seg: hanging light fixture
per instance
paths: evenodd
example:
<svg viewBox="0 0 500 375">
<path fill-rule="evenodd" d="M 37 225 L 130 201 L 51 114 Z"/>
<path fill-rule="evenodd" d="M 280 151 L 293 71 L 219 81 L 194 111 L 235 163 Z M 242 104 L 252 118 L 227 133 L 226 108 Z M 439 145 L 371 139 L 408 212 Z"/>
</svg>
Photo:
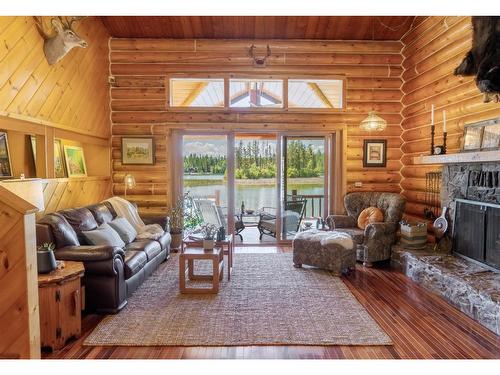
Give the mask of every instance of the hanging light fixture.
<svg viewBox="0 0 500 375">
<path fill-rule="evenodd" d="M 370 111 L 368 115 L 360 124 L 360 128 L 365 131 L 383 131 L 387 126 L 387 121 L 382 118 L 375 113 L 374 111 Z"/>
</svg>

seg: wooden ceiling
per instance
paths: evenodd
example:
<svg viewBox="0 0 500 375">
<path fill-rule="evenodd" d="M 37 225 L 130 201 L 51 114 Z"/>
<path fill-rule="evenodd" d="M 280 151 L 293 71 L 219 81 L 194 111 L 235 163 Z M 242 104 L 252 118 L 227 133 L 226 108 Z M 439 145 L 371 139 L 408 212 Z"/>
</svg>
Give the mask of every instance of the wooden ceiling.
<svg viewBox="0 0 500 375">
<path fill-rule="evenodd" d="M 414 16 L 387 16 L 381 17 L 365 16 L 213 16 L 106 16 L 102 18 L 104 24 L 113 37 L 128 38 L 136 38 L 223 39 L 316 39 L 339 40 L 399 40 L 409 29 L 413 21 Z"/>
</svg>

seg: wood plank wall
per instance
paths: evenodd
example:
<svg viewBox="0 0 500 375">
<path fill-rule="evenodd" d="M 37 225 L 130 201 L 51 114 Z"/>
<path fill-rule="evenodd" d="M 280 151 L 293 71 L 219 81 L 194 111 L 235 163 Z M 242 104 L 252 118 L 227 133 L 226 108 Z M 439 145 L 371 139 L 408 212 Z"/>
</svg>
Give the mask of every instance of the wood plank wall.
<svg viewBox="0 0 500 375">
<path fill-rule="evenodd" d="M 4 128 L 12 132 L 11 149 L 25 145 L 23 140 L 26 134 L 52 134 L 46 141 L 49 145 L 54 136 L 66 139 L 65 143 L 81 145 L 85 150 L 89 175 L 107 177 L 95 179 L 91 178 L 70 182 L 65 179 L 48 180 L 47 193 L 53 186 L 56 194 L 47 201 L 45 206 L 59 209 L 73 207 L 81 203 L 87 204 L 97 202 L 103 198 L 101 192 L 106 191 L 106 196 L 110 195 L 109 140 L 111 131 L 110 121 L 108 76 L 109 72 L 108 46 L 109 34 L 99 18 L 93 17 L 86 18 L 75 25 L 75 31 L 89 44 L 86 49 L 74 48 L 60 62 L 51 66 L 47 63 L 43 50 L 43 39 L 37 30 L 33 17 L 0 17 L 0 129 Z M 11 152 L 11 158 L 30 158 L 29 152 Z M 12 160 L 13 165 L 25 168 L 26 160 Z M 24 172 L 26 176 L 30 176 L 27 170 L 14 170 L 16 176 Z M 43 17 L 42 21 L 47 26 L 50 22 L 50 17 Z M 106 160 L 96 161 L 95 155 Z M 14 134 L 20 139 L 16 144 Z M 82 192 L 88 195 L 82 198 Z"/>
<path fill-rule="evenodd" d="M 448 135 L 447 139 L 448 153 L 459 152 L 464 125 L 478 121 L 500 116 L 500 105 L 496 103 L 484 103 L 482 95 L 476 87 L 473 77 L 458 77 L 453 75 L 453 71 L 460 63 L 467 52 L 471 48 L 472 30 L 470 17 L 422 17 L 417 19 L 412 28 L 402 39 L 404 46 L 402 51 L 404 59 L 402 64 L 404 71 L 402 75 L 404 82 L 402 88 L 404 94 L 402 100 L 403 105 L 402 140 L 403 162 L 401 187 L 407 199 L 406 212 L 409 219 L 422 219 L 425 200 L 425 172 L 441 170 L 441 165 L 413 165 L 413 157 L 423 154 L 428 155 L 430 151 L 430 132 L 431 104 L 435 105 L 436 144 L 442 144 L 442 110 L 446 110 Z"/>
<path fill-rule="evenodd" d="M 0 17 L 0 111 L 4 114 L 17 114 L 40 120 L 45 120 L 58 125 L 78 129 L 87 134 L 108 138 L 110 134 L 107 79 L 108 73 L 108 50 L 107 43 L 109 34 L 99 19 L 92 17 L 82 20 L 75 28 L 76 32 L 90 44 L 86 49 L 73 48 L 59 63 L 49 66 L 43 52 L 43 40 L 36 28 L 33 17 Z"/>
<path fill-rule="evenodd" d="M 115 77 L 115 86 L 111 89 L 113 192 L 119 195 L 123 194 L 123 178 L 126 173 L 133 173 L 138 184 L 136 188 L 128 191 L 128 199 L 137 202 L 142 213 L 164 213 L 172 200 L 171 183 L 171 129 L 188 129 L 283 130 L 326 130 L 334 126 L 345 125 L 347 129 L 347 174 L 348 190 L 355 190 L 354 181 L 363 181 L 363 187 L 356 190 L 400 191 L 401 143 L 401 53 L 402 44 L 398 42 L 383 42 L 264 40 L 182 40 L 148 39 L 110 39 L 111 74 Z M 166 111 L 166 76 L 170 73 L 209 73 L 215 77 L 217 73 L 258 74 L 293 74 L 344 75 L 346 79 L 347 108 L 344 112 L 318 113 L 285 113 L 281 112 L 241 113 L 218 111 Z M 121 136 L 147 136 L 154 135 L 157 145 L 156 166 L 125 166 L 121 164 Z M 388 157 L 387 168 L 362 168 L 363 139 L 388 139 Z M 374 110 L 388 121 L 388 127 L 384 132 L 371 135 L 359 130 L 358 126 L 370 110 Z M 273 52 L 265 68 L 254 68 L 247 49 L 253 44 L 257 45 L 257 55 L 265 52 L 267 44 Z"/>
</svg>

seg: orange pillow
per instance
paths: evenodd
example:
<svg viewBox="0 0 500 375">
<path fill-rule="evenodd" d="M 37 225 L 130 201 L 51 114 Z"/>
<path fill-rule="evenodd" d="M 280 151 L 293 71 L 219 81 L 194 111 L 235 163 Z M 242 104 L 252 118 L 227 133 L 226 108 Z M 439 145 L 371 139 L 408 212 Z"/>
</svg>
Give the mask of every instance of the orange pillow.
<svg viewBox="0 0 500 375">
<path fill-rule="evenodd" d="M 361 212 L 358 218 L 358 222 L 357 223 L 359 228 L 364 230 L 366 226 L 371 223 L 382 222 L 383 222 L 384 218 L 384 216 L 382 212 L 379 208 L 375 207 L 368 207 Z"/>
</svg>

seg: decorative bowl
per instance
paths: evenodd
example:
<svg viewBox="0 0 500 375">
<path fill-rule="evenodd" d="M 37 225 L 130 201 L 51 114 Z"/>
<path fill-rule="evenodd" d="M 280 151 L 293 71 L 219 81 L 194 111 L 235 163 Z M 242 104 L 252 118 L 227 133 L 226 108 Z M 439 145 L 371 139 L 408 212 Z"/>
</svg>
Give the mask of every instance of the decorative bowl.
<svg viewBox="0 0 500 375">
<path fill-rule="evenodd" d="M 246 214 L 250 215 L 254 213 L 255 211 L 250 209 L 246 209 L 248 210 L 245 210 Z"/>
</svg>

